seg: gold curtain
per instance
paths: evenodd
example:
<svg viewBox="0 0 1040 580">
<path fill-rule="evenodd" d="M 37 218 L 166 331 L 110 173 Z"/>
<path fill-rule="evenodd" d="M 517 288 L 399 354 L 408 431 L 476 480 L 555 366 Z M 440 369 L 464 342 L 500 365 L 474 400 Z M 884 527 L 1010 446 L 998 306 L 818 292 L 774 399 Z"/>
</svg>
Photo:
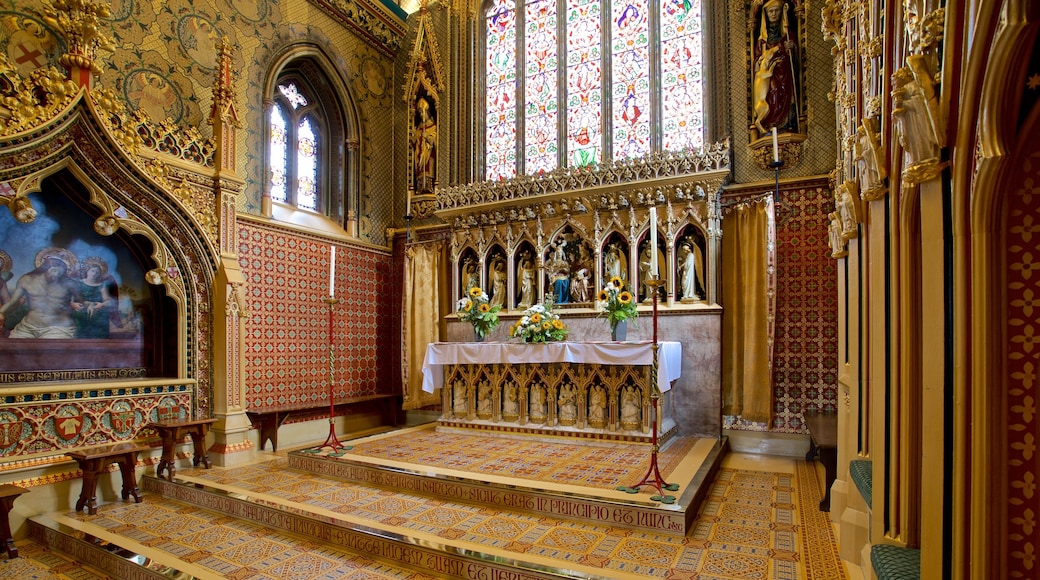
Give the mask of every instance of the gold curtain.
<svg viewBox="0 0 1040 580">
<path fill-rule="evenodd" d="M 403 409 L 414 409 L 440 404 L 440 393 L 427 393 L 422 390 L 422 364 L 427 345 L 440 339 L 441 303 L 440 291 L 444 246 L 443 242 L 410 245 L 406 251 L 403 305 L 403 346 L 404 362 L 402 366 L 404 390 Z"/>
<path fill-rule="evenodd" d="M 723 414 L 737 416 L 749 421 L 770 424 L 772 416 L 772 388 L 770 354 L 770 322 L 771 316 L 768 267 L 771 252 L 770 227 L 770 199 L 755 202 L 741 203 L 728 209 L 723 218 L 721 254 L 721 296 L 724 309 L 722 331 L 722 364 Z"/>
</svg>

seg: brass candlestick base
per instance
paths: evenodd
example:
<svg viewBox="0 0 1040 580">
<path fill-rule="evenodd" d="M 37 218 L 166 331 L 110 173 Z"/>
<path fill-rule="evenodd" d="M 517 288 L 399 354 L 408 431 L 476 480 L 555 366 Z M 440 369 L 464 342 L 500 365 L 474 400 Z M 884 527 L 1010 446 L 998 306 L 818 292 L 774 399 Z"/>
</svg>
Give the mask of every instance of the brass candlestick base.
<svg viewBox="0 0 1040 580">
<path fill-rule="evenodd" d="M 340 442 L 335 431 L 334 416 L 334 365 L 335 361 L 334 348 L 334 333 L 333 322 L 334 306 L 342 301 L 330 296 L 323 299 L 323 302 L 327 305 L 328 313 L 329 343 L 329 367 L 328 386 L 329 408 L 329 435 L 321 447 L 330 447 L 334 453 L 339 449 L 347 450 L 352 449 L 352 446 L 347 446 Z"/>
</svg>

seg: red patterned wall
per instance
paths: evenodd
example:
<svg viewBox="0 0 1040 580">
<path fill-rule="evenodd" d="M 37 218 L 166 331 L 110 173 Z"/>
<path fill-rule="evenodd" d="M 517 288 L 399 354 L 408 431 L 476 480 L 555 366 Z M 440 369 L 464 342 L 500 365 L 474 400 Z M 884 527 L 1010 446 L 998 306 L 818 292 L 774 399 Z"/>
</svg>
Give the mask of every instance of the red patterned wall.
<svg viewBox="0 0 1040 580">
<path fill-rule="evenodd" d="M 833 195 L 826 180 L 816 180 L 799 186 L 783 189 L 776 210 L 776 287 L 774 351 L 774 407 L 772 432 L 803 433 L 801 413 L 807 410 L 837 410 L 838 316 L 837 260 L 830 257 L 828 230 L 828 213 L 833 210 Z M 763 430 L 765 426 L 727 418 L 724 427 L 737 429 Z M 726 198 L 762 194 L 760 187 L 753 192 L 729 191 Z"/>
<path fill-rule="evenodd" d="M 239 258 L 245 278 L 250 316 L 246 325 L 246 399 L 251 410 L 328 405 L 329 339 L 329 316 L 324 300 L 328 295 L 330 243 L 287 230 L 239 221 Z M 341 300 L 333 309 L 335 368 L 333 387 L 335 399 L 379 393 L 399 392 L 399 372 L 390 372 L 399 366 L 397 331 L 399 327 L 399 276 L 394 275 L 390 253 L 365 248 L 339 245 L 336 256 L 336 298 Z"/>
</svg>

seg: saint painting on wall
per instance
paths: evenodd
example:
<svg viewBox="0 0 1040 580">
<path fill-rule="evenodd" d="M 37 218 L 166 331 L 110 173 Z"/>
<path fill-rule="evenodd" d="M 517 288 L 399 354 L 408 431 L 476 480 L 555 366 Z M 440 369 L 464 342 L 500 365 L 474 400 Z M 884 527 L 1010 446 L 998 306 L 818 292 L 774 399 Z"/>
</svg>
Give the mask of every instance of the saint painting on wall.
<svg viewBox="0 0 1040 580">
<path fill-rule="evenodd" d="M 121 368 L 142 366 L 146 320 L 152 310 L 152 294 L 145 281 L 144 271 L 120 235 L 104 236 L 95 229 L 94 220 L 64 196 L 32 194 L 32 203 L 39 213 L 31 223 L 18 222 L 9 212 L 0 212 L 0 351 L 0 371 L 48 371 L 91 368 Z M 90 368 L 83 363 L 99 365 Z"/>
<path fill-rule="evenodd" d="M 437 139 L 438 133 L 436 99 L 424 90 L 419 90 L 413 103 L 414 111 L 412 145 L 413 167 L 413 183 L 415 193 L 421 195 L 434 193 L 436 183 L 437 149 Z"/>
<path fill-rule="evenodd" d="M 780 132 L 799 132 L 800 100 L 802 94 L 800 41 L 798 29 L 799 17 L 795 0 L 754 0 L 751 5 L 752 101 L 752 121 L 760 136 L 769 133 L 774 126 Z"/>
</svg>

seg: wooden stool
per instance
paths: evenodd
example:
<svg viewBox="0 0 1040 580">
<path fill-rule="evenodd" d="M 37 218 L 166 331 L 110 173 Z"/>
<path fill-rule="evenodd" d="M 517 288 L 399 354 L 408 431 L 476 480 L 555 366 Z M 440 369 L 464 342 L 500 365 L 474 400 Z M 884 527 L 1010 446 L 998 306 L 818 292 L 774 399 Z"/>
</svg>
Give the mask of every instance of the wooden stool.
<svg viewBox="0 0 1040 580">
<path fill-rule="evenodd" d="M 0 486 L 0 508 L 2 508 L 2 529 L 0 529 L 0 538 L 3 542 L 7 551 L 9 559 L 17 558 L 19 556 L 17 547 L 15 547 L 9 519 L 9 514 L 13 506 L 14 501 L 21 495 L 29 490 L 14 485 L 4 484 Z"/>
<path fill-rule="evenodd" d="M 119 464 L 123 481 L 122 496 L 124 500 L 133 495 L 136 504 L 142 502 L 136 480 L 135 471 L 138 453 L 150 449 L 146 446 L 125 442 L 68 452 L 65 454 L 76 460 L 83 474 L 83 482 L 81 494 L 76 504 L 76 511 L 81 511 L 86 505 L 91 516 L 97 513 L 96 493 L 97 477 L 107 472 L 107 468 L 114 463 Z"/>
<path fill-rule="evenodd" d="M 211 424 L 217 421 L 217 419 L 210 418 L 206 419 L 152 422 L 146 426 L 158 432 L 162 440 L 162 455 L 156 471 L 156 477 L 161 477 L 164 470 L 167 474 L 166 479 L 172 481 L 176 473 L 175 461 L 176 444 L 183 439 L 185 435 L 190 435 L 194 448 L 193 465 L 197 467 L 201 464 L 207 469 L 212 468 L 205 446 L 205 439 Z"/>
<path fill-rule="evenodd" d="M 806 461 L 812 461 L 817 454 L 825 468 L 825 483 L 824 496 L 819 505 L 820 511 L 829 512 L 830 504 L 831 487 L 836 478 L 837 462 L 837 413 L 805 412 L 802 417 L 810 435 L 810 449 L 806 456 Z"/>
</svg>

